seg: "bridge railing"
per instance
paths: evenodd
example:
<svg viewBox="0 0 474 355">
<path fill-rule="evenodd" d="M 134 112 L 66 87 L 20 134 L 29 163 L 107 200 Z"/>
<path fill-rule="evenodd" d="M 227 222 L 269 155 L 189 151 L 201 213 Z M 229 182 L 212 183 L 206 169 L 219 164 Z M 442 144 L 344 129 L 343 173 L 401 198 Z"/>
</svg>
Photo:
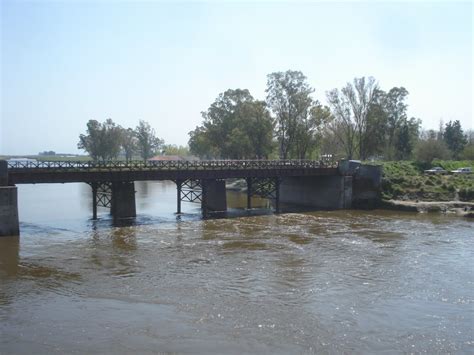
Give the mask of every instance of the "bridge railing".
<svg viewBox="0 0 474 355">
<path fill-rule="evenodd" d="M 162 161 L 131 161 L 127 162 L 123 161 L 24 161 L 8 161 L 8 168 L 13 170 L 18 169 L 26 169 L 56 171 L 85 171 L 96 170 L 116 171 L 157 170 L 250 170 L 255 169 L 259 170 L 266 169 L 286 169 L 305 168 L 303 169 L 316 168 L 331 167 L 319 161 L 313 160 L 206 160 L 192 161 L 170 160 Z"/>
</svg>

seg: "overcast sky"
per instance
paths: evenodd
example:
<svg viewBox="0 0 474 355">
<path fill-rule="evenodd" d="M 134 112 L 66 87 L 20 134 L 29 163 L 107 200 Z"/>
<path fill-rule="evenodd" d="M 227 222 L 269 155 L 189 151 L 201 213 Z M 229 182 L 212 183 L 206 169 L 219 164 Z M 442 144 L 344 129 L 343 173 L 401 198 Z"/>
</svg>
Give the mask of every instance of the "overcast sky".
<svg viewBox="0 0 474 355">
<path fill-rule="evenodd" d="M 202 122 L 201 115 L 220 93 L 230 88 L 247 88 L 255 98 L 265 99 L 266 75 L 274 71 L 301 70 L 315 89 L 314 97 L 325 103 L 326 90 L 341 87 L 355 77 L 374 76 L 383 90 L 388 90 L 394 86 L 404 86 L 409 91 L 408 114 L 422 119 L 424 128 L 437 128 L 440 120 L 460 120 L 464 129 L 474 129 L 472 68 L 473 8 L 472 2 L 318 2 L 282 2 L 252 1 L 225 3 L 220 2 L 100 1 L 20 1 L 1 0 L 1 95 L 0 154 L 29 154 L 47 150 L 76 153 L 79 133 L 84 133 L 88 119 L 104 120 L 109 117 L 124 127 L 136 127 L 139 118 L 149 122 L 168 144 L 187 144 L 189 132 Z"/>
</svg>

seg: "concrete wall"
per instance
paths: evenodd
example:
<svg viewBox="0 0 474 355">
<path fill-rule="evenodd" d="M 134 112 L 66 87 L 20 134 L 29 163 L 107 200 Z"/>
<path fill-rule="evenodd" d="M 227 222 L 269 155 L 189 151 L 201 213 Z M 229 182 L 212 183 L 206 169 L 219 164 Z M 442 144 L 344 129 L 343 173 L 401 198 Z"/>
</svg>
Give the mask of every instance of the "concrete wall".
<svg viewBox="0 0 474 355">
<path fill-rule="evenodd" d="M 280 186 L 280 203 L 291 204 L 319 209 L 344 209 L 351 208 L 352 196 L 352 176 L 316 176 L 314 177 L 294 177 L 282 179 Z"/>
<path fill-rule="evenodd" d="M 382 166 L 365 165 L 361 165 L 357 170 L 353 178 L 353 207 L 358 208 L 374 208 L 378 206 L 380 200 L 381 190 L 382 170 Z"/>
<path fill-rule="evenodd" d="M 15 236 L 19 235 L 19 224 L 18 209 L 17 190 L 17 186 L 0 186 L 0 236 Z"/>
</svg>

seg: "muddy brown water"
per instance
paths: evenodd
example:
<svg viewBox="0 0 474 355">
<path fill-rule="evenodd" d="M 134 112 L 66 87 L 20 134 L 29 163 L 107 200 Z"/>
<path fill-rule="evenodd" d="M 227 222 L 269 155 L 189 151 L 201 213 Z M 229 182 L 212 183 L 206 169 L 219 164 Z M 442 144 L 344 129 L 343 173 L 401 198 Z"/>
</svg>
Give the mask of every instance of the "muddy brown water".
<svg viewBox="0 0 474 355">
<path fill-rule="evenodd" d="M 422 214 L 380 211 L 345 211 L 272 214 L 263 208 L 245 212 L 246 196 L 229 192 L 230 213 L 224 218 L 201 220 L 198 205 L 183 202 L 183 216 L 174 216 L 176 191 L 172 183 L 136 183 L 138 217 L 132 225 L 114 226 L 106 210 L 99 210 L 99 221 L 91 221 L 90 191 L 86 184 L 19 186 L 21 238 L 0 238 L 0 354 L 77 353 L 217 353 L 221 354 L 262 353 L 471 353 L 474 349 L 474 263 L 474 225 L 471 220 L 439 214 Z M 268 201 L 255 199 L 254 205 L 264 207 Z"/>
</svg>

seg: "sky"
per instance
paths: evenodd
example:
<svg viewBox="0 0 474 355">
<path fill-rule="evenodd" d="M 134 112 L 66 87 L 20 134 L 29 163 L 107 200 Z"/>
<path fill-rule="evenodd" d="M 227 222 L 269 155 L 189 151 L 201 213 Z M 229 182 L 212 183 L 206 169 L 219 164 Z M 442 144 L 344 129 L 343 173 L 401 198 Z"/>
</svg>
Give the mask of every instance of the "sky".
<svg viewBox="0 0 474 355">
<path fill-rule="evenodd" d="M 437 129 L 440 121 L 460 120 L 463 129 L 474 129 L 473 106 L 473 2 L 413 1 L 407 2 L 367 1 L 326 2 L 322 1 L 224 1 L 192 2 L 83 0 L 45 1 L 1 0 L 0 154 L 23 155 L 52 150 L 61 153 L 81 153 L 77 148 L 79 134 L 85 133 L 87 120 L 94 119 L 102 122 L 109 118 L 124 127 L 136 127 L 139 120 L 146 120 L 167 144 L 187 145 L 190 131 L 202 123 L 201 112 L 206 110 L 219 94 L 228 89 L 247 88 L 256 99 L 265 99 L 267 75 L 276 71 L 301 70 L 315 91 L 314 98 L 325 104 L 327 91 L 344 86 L 356 77 L 374 76 L 381 88 L 387 91 L 394 86 L 403 86 L 409 91 L 407 115 L 422 119 L 424 129 Z"/>
</svg>

